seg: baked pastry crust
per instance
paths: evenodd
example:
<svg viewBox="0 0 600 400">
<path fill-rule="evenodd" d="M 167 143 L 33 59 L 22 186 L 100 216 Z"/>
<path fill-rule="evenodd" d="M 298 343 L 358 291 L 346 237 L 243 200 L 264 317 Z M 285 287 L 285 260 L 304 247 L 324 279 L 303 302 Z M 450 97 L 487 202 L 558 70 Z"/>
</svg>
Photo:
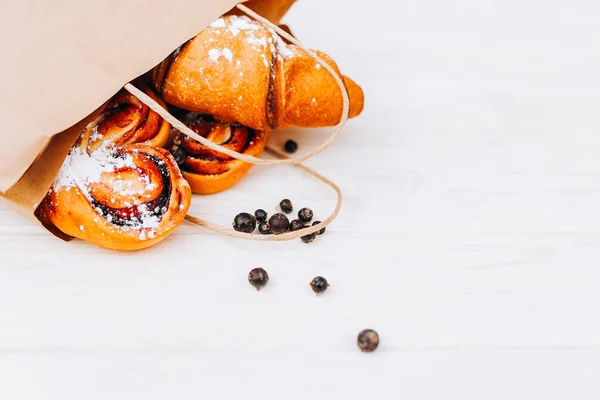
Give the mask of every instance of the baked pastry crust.
<svg viewBox="0 0 600 400">
<path fill-rule="evenodd" d="M 105 248 L 120 250 L 138 250 L 152 246 L 164 239 L 183 221 L 191 203 L 191 190 L 170 153 L 164 149 L 155 147 L 165 145 L 169 137 L 170 125 L 127 92 L 121 90 L 108 104 L 99 117 L 87 126 L 74 145 L 55 181 L 36 213 L 44 225 L 53 227 L 68 237 L 75 237 Z M 156 99 L 156 95 L 146 89 L 147 94 Z"/>
<path fill-rule="evenodd" d="M 225 122 L 237 123 L 259 131 L 265 131 L 293 126 L 308 127 L 320 127 L 336 125 L 341 119 L 343 108 L 342 95 L 334 78 L 303 50 L 292 44 L 287 44 L 270 28 L 247 17 L 225 16 L 216 21 L 174 52 L 154 70 L 153 77 L 155 88 L 167 103 L 183 109 L 213 116 Z M 324 53 L 317 52 L 343 79 L 350 97 L 350 118 L 362 113 L 364 102 L 363 90 L 353 81 L 341 74 L 335 62 Z"/>
<path fill-rule="evenodd" d="M 189 183 L 194 193 L 203 194 L 212 194 L 226 190 L 238 182 L 253 165 L 215 151 L 203 145 L 181 133 L 177 132 L 174 139 L 173 146 L 171 151 L 179 165 L 185 178 Z M 190 112 L 181 119 L 185 124 L 198 134 L 231 150 L 251 156 L 260 157 L 265 147 L 269 137 L 269 133 L 264 131 L 257 131 L 238 124 L 230 124 L 214 120 L 213 118 Z"/>
</svg>

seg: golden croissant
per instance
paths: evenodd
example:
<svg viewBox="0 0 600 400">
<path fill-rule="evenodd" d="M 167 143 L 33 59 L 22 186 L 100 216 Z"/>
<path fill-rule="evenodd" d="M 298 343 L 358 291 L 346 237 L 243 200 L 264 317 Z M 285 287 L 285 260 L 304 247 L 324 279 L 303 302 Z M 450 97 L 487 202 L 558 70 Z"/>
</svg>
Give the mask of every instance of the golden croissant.
<svg viewBox="0 0 600 400">
<path fill-rule="evenodd" d="M 213 116 L 217 120 L 230 123 L 237 123 L 259 131 L 265 131 L 293 126 L 308 127 L 319 127 L 336 125 L 341 119 L 343 101 L 339 86 L 331 75 L 303 50 L 292 44 L 286 44 L 270 27 L 246 17 L 226 16 L 217 20 L 195 37 L 176 50 L 154 70 L 154 85 L 159 94 L 166 102 L 179 108 Z M 350 98 L 350 117 L 358 116 L 363 108 L 364 96 L 360 87 L 353 80 L 342 76 L 335 62 L 324 53 L 317 52 L 343 79 Z"/>
</svg>

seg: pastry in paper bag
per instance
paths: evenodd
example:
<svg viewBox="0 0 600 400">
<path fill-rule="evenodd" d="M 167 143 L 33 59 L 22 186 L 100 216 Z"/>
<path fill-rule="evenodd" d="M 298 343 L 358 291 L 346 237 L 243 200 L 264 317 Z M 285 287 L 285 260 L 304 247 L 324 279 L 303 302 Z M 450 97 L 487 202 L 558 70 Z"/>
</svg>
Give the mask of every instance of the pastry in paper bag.
<svg viewBox="0 0 600 400">
<path fill-rule="evenodd" d="M 210 193 L 225 189 L 237 181 L 248 167 L 206 151 L 201 145 L 180 137 L 174 143 L 163 136 L 169 124 L 128 94 L 119 91 L 124 83 L 136 80 L 148 96 L 161 103 L 167 97 L 170 110 L 194 114 L 199 126 L 210 127 L 201 135 L 226 146 L 229 141 L 260 144 L 253 153 L 259 157 L 270 129 L 290 125 L 312 126 L 280 117 L 276 122 L 266 113 L 266 124 L 257 123 L 257 102 L 252 102 L 233 113 L 222 114 L 223 98 L 211 103 L 198 101 L 206 91 L 201 85 L 181 86 L 181 78 L 193 76 L 195 65 L 188 63 L 194 50 L 199 68 L 208 61 L 207 76 L 218 87 L 235 68 L 219 68 L 219 58 L 232 63 L 232 49 L 242 53 L 240 46 L 247 46 L 249 36 L 270 51 L 271 67 L 266 79 L 251 82 L 254 88 L 264 87 L 271 110 L 278 98 L 271 96 L 276 66 L 285 77 L 286 65 L 276 51 L 290 51 L 287 45 L 257 22 L 238 16 L 219 18 L 235 5 L 234 0 L 153 2 L 151 7 L 136 0 L 115 6 L 110 1 L 99 1 L 92 16 L 80 2 L 67 1 L 51 5 L 27 1 L 2 7 L 3 22 L 9 35 L 3 35 L 2 50 L 15 62 L 3 64 L 5 76 L 11 76 L 3 102 L 3 133 L 11 135 L 12 148 L 0 150 L 0 198 L 30 218 L 36 209 L 43 224 L 59 236 L 77 237 L 108 248 L 131 250 L 147 247 L 161 240 L 182 221 L 190 202 L 190 183 L 196 193 Z M 253 9 L 277 23 L 294 0 L 256 0 L 248 3 Z M 348 92 L 354 95 L 354 115 L 362 110 L 362 90 L 347 79 Z M 199 38 L 212 35 L 214 41 L 215 31 L 224 30 L 220 45 L 204 48 Z M 259 74 L 260 64 L 250 62 L 250 57 L 241 57 L 233 64 L 249 63 L 242 68 L 248 75 Z M 235 171 L 235 177 L 210 182 L 202 179 L 216 175 L 213 168 Z M 290 87 L 301 89 L 322 78 L 312 73 Z M 304 106 L 288 102 L 290 112 L 279 101 L 279 116 L 296 112 Z M 315 127 L 335 124 L 335 119 L 318 121 L 321 112 L 308 119 Z M 231 19 L 250 26 L 241 36 Z M 185 164 L 178 159 L 177 144 L 186 149 Z M 170 29 L 147 29 L 151 26 L 166 26 Z M 71 170 L 71 176 L 65 176 L 64 169 Z M 168 142 L 168 152 L 160 148 Z M 263 36 L 257 35 L 262 28 L 266 32 Z M 189 50 L 181 51 L 183 43 Z M 210 66 L 216 70 L 211 77 Z M 60 170 L 67 153 L 69 157 Z M 238 131 L 242 138 L 236 141 Z"/>
</svg>

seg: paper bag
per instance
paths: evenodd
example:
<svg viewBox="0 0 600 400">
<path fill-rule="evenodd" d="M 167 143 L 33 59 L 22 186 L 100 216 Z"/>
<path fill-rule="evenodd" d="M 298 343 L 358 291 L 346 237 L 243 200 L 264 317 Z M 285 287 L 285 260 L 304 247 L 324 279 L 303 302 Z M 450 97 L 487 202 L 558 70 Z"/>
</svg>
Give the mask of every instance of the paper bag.
<svg viewBox="0 0 600 400">
<path fill-rule="evenodd" d="M 99 112 L 107 100 L 122 88 L 124 84 L 149 71 L 180 45 L 194 36 L 218 17 L 232 9 L 239 1 L 233 0 L 130 0 L 126 1 L 96 0 L 91 6 L 89 2 L 74 0 L 21 0 L 17 2 L 3 2 L 0 6 L 0 25 L 2 29 L 0 52 L 3 56 L 0 73 L 4 78 L 2 96 L 0 100 L 0 137 L 3 141 L 0 151 L 0 199 L 30 219 L 37 221 L 34 215 L 35 210 L 49 189 L 71 146 L 83 129 Z M 246 5 L 276 24 L 296 0 L 249 0 Z"/>
</svg>

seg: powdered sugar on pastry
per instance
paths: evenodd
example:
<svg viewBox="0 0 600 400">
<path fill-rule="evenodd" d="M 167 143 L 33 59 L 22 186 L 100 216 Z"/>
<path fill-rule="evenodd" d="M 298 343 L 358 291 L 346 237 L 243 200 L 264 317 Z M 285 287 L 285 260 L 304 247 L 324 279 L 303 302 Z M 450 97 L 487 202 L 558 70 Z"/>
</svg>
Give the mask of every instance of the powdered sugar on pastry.
<svg viewBox="0 0 600 400">
<path fill-rule="evenodd" d="M 210 25 L 213 28 L 225 28 L 226 26 L 225 22 L 223 18 L 219 18 Z"/>
<path fill-rule="evenodd" d="M 217 49 L 212 49 L 208 52 L 210 59 L 214 62 L 219 62 L 219 57 L 224 57 L 227 61 L 231 63 L 233 59 L 233 54 L 231 50 L 227 48 L 225 48 L 221 50 Z"/>
<path fill-rule="evenodd" d="M 266 56 L 263 54 L 261 54 L 261 56 L 263 60 L 264 65 L 268 68 L 269 67 L 269 63 Z"/>
<path fill-rule="evenodd" d="M 260 29 L 261 25 L 257 22 L 250 19 L 249 17 L 245 16 L 237 17 L 239 16 L 230 16 L 229 19 L 230 23 L 228 28 L 233 36 L 237 36 L 241 31 L 255 31 Z M 225 28 L 225 21 L 223 21 L 224 26 Z"/>
<path fill-rule="evenodd" d="M 155 210 L 149 210 L 145 204 L 143 204 L 138 206 L 138 210 L 140 214 L 139 218 L 133 218 L 130 222 L 132 227 L 136 228 L 149 229 L 157 228 L 160 223 L 160 218 Z"/>
<path fill-rule="evenodd" d="M 283 57 L 288 58 L 294 57 L 294 53 L 293 48 L 295 51 L 295 46 L 293 47 L 288 46 L 283 39 L 277 35 L 273 30 L 272 32 L 276 40 L 277 48 Z"/>
<path fill-rule="evenodd" d="M 267 39 L 263 37 L 261 38 L 257 38 L 253 36 L 249 36 L 246 40 L 247 42 L 256 46 L 261 46 L 266 47 L 267 45 Z"/>
<path fill-rule="evenodd" d="M 83 187 L 95 182 L 100 182 L 103 173 L 110 173 L 122 168 L 136 168 L 135 163 L 131 155 L 115 156 L 115 151 L 114 147 L 108 146 L 102 146 L 90 154 L 83 151 L 79 148 L 74 148 L 68 155 L 55 180 L 54 185 L 55 189 L 65 188 L 76 186 Z"/>
<path fill-rule="evenodd" d="M 89 190 L 89 184 L 101 182 L 103 173 L 114 173 L 123 168 L 137 168 L 131 154 L 117 155 L 113 146 L 105 145 L 89 154 L 79 148 L 73 148 L 63 164 L 53 186 L 53 190 L 59 190 L 63 188 L 77 187 L 88 199 L 93 200 Z M 148 210 L 146 204 L 137 204 L 139 216 L 126 222 L 123 228 L 138 229 L 155 229 L 159 227 L 161 218 L 154 210 Z M 135 183 L 116 179 L 111 183 L 121 196 L 136 194 Z M 147 177 L 140 177 L 140 181 L 146 184 L 148 189 L 154 188 Z M 95 207 L 96 212 L 100 215 L 104 215 L 102 209 Z M 110 223 L 112 219 L 112 215 L 105 215 L 106 219 Z M 124 204 L 130 207 L 135 204 Z"/>
<path fill-rule="evenodd" d="M 268 48 L 273 53 L 278 53 L 281 57 L 288 58 L 293 57 L 295 49 L 291 48 L 277 35 L 275 31 L 259 22 L 252 19 L 246 16 L 230 16 L 228 17 L 220 18 L 209 26 L 214 29 L 210 32 L 213 34 L 220 34 L 223 27 L 235 37 L 243 32 L 245 36 L 244 40 L 255 47 L 256 50 L 262 52 Z M 231 61 L 227 54 L 222 50 L 212 48 L 209 52 L 209 56 L 212 61 L 217 62 L 222 55 L 230 61 Z M 207 39 L 212 42 L 212 38 Z"/>
</svg>

